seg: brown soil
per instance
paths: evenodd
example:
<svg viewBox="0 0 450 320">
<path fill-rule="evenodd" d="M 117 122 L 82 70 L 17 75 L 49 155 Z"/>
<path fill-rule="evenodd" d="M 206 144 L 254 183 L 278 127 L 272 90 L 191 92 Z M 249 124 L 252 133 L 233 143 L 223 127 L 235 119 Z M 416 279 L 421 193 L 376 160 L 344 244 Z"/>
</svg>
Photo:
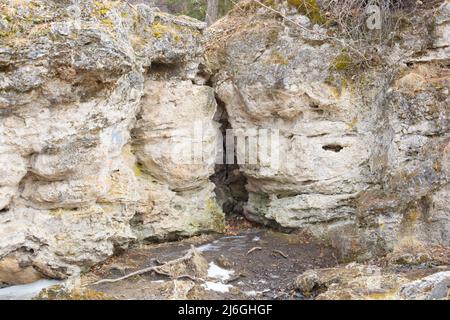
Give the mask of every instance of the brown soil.
<svg viewBox="0 0 450 320">
<path fill-rule="evenodd" d="M 181 257 L 187 252 L 192 244 L 201 251 L 208 262 L 212 262 L 225 269 L 235 271 L 230 279 L 222 283 L 232 285 L 229 292 L 223 293 L 204 289 L 199 282 L 189 293 L 186 298 L 197 299 L 290 299 L 303 298 L 297 296 L 292 287 L 293 280 L 306 269 L 330 267 L 335 266 L 337 262 L 334 251 L 328 246 L 318 242 L 307 235 L 298 233 L 286 234 L 264 229 L 260 229 L 250 224 L 243 224 L 243 228 L 236 227 L 242 222 L 230 221 L 225 235 L 206 235 L 169 243 L 144 245 L 138 248 L 131 249 L 110 259 L 104 263 L 95 267 L 83 277 L 83 282 L 91 283 L 98 279 L 117 278 L 131 272 Z M 110 296 L 122 299 L 165 299 L 173 297 L 174 283 L 171 278 L 149 273 L 118 282 L 95 285 L 89 287 Z"/>
</svg>

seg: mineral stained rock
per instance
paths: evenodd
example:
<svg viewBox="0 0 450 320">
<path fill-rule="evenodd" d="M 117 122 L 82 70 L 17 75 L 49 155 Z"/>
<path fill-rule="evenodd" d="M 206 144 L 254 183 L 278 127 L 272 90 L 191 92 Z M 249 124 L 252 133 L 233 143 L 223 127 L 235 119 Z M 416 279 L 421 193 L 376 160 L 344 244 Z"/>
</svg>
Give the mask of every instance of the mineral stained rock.
<svg viewBox="0 0 450 320">
<path fill-rule="evenodd" d="M 444 300 L 448 299 L 450 280 L 450 271 L 436 272 L 424 277 L 404 272 L 402 273 L 388 268 L 384 268 L 374 265 L 366 265 L 355 263 L 351 263 L 344 266 L 334 268 L 311 270 L 306 271 L 295 279 L 293 286 L 300 294 L 307 298 L 314 298 L 318 300 Z M 410 277 L 419 279 L 411 281 Z"/>
<path fill-rule="evenodd" d="M 361 70 L 357 63 L 358 54 L 340 41 L 333 39 L 337 34 L 302 14 L 284 1 L 271 1 L 277 13 L 248 0 L 210 28 L 206 54 L 209 67 L 214 75 L 212 79 L 219 99 L 225 107 L 231 127 L 236 130 L 263 129 L 279 130 L 279 167 L 275 168 L 264 162 L 239 166 L 248 182 L 249 200 L 244 210 L 247 217 L 256 221 L 294 229 L 305 229 L 332 242 L 346 259 L 365 258 L 391 250 L 403 239 L 425 243 L 450 245 L 450 185 L 449 75 L 448 68 L 449 57 L 450 5 L 447 1 L 430 13 L 413 18 L 410 23 L 414 28 L 400 30 L 398 42 L 388 48 L 380 47 L 385 63 Z M 265 148 L 258 140 L 258 148 Z"/>
<path fill-rule="evenodd" d="M 183 134 L 189 134 L 194 120 L 199 120 L 210 134 L 197 141 L 206 150 L 215 145 L 217 126 L 213 119 L 216 108 L 213 89 L 205 86 L 197 75 L 203 49 L 203 23 L 187 17 L 174 17 L 144 5 L 131 6 L 122 1 L 0 1 L 0 277 L 0 283 L 27 283 L 43 277 L 63 278 L 104 259 L 133 241 L 147 239 L 163 239 L 221 230 L 224 216 L 217 204 L 209 177 L 214 171 L 214 159 L 207 159 L 192 168 L 171 158 L 173 145 L 182 140 L 178 130 L 184 128 Z M 191 148 L 182 143 L 177 149 Z"/>
<path fill-rule="evenodd" d="M 383 62 L 364 69 L 327 22 L 322 24 L 283 1 L 270 1 L 280 13 L 263 8 L 253 1 L 245 1 L 206 31 L 204 23 L 187 17 L 175 17 L 142 4 L 131 5 L 125 1 L 55 1 L 50 0 L 0 1 L 0 283 L 27 283 L 43 277 L 64 278 L 103 260 L 134 241 L 170 239 L 223 229 L 223 214 L 216 198 L 213 182 L 217 145 L 221 143 L 218 119 L 232 129 L 245 131 L 259 129 L 278 132 L 278 145 L 270 139 L 270 146 L 280 157 L 276 166 L 260 154 L 258 164 L 235 164 L 223 180 L 234 181 L 220 195 L 238 194 L 235 199 L 218 201 L 243 212 L 249 219 L 284 228 L 310 231 L 338 248 L 342 259 L 367 259 L 405 246 L 450 245 L 450 168 L 449 91 L 450 5 L 447 0 L 439 7 L 411 18 L 389 47 L 380 47 Z M 314 290 L 316 278 L 313 274 L 304 284 Z M 235 183 L 245 182 L 247 194 Z M 371 62 L 381 60 L 374 51 Z M 257 148 L 265 149 L 259 139 Z"/>
<path fill-rule="evenodd" d="M 400 290 L 398 297 L 402 299 L 411 300 L 429 300 L 446 299 L 450 298 L 449 293 L 450 295 L 450 271 L 436 273 L 424 278 L 405 284 Z"/>
</svg>

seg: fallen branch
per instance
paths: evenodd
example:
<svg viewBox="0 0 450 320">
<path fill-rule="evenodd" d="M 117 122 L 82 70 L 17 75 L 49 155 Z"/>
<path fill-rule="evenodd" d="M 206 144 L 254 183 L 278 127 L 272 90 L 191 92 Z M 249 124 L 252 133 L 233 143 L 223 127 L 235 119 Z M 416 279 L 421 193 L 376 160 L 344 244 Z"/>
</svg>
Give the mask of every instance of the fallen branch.
<svg viewBox="0 0 450 320">
<path fill-rule="evenodd" d="M 251 249 L 247 252 L 247 255 L 251 254 L 253 252 L 258 250 L 262 250 L 262 247 L 255 247 Z"/>
<path fill-rule="evenodd" d="M 92 283 L 92 285 L 96 285 L 106 283 L 113 283 L 125 280 L 131 277 L 132 277 L 144 274 L 152 271 L 158 273 L 158 267 L 149 267 L 131 273 L 127 275 L 114 279 L 106 279 L 100 280 L 96 282 Z"/>
<path fill-rule="evenodd" d="M 243 274 L 239 274 L 239 275 L 233 277 L 225 281 L 225 284 L 229 284 L 238 280 L 242 277 L 244 277 L 244 275 Z"/>
<path fill-rule="evenodd" d="M 273 250 L 271 251 L 280 255 L 286 259 L 288 259 L 289 256 L 284 253 L 280 250 Z"/>
<path fill-rule="evenodd" d="M 154 266 L 141 269 L 124 276 L 118 278 L 112 279 L 106 279 L 100 280 L 91 284 L 92 285 L 96 285 L 106 283 L 113 283 L 122 281 L 132 277 L 137 276 L 151 272 L 155 272 L 156 274 L 169 277 L 173 279 L 180 279 L 187 278 L 194 281 L 200 281 L 205 282 L 205 280 L 189 275 L 183 275 L 175 276 L 163 270 L 166 268 L 187 260 L 191 259 L 196 250 L 194 246 L 191 246 L 191 248 L 187 254 L 181 258 L 175 259 L 158 266 Z"/>
</svg>

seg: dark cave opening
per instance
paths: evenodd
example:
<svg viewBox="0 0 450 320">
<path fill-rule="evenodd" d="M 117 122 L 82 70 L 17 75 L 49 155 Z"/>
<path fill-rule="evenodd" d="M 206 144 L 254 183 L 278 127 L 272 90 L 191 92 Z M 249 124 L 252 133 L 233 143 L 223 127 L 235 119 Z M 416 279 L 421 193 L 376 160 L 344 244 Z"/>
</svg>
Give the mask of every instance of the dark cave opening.
<svg viewBox="0 0 450 320">
<path fill-rule="evenodd" d="M 223 101 L 216 97 L 217 105 L 217 111 L 215 115 L 214 120 L 221 124 L 220 129 L 223 139 L 223 162 L 225 164 L 216 164 L 215 169 L 215 174 L 211 177 L 211 181 L 216 185 L 215 191 L 218 203 L 222 208 L 223 212 L 228 216 L 238 215 L 243 217 L 244 211 L 244 206 L 248 200 L 248 192 L 246 188 L 247 180 L 236 161 L 236 153 L 234 156 L 235 160 L 235 164 L 226 164 L 225 157 L 226 159 L 225 137 L 227 129 L 231 129 L 231 126 L 228 120 L 228 114 Z"/>
</svg>

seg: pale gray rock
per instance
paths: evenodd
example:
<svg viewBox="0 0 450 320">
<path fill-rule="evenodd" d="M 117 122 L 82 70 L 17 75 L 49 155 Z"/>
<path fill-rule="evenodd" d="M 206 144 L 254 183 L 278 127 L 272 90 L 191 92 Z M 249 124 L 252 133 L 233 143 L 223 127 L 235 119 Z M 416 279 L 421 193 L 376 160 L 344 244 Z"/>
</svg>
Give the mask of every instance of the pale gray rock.
<svg viewBox="0 0 450 320">
<path fill-rule="evenodd" d="M 290 6 L 279 6 L 289 21 L 253 4 L 234 11 L 205 32 L 205 24 L 187 17 L 175 17 L 141 4 L 133 6 L 121 1 L 54 1 L 12 2 L 0 0 L 0 277 L 0 282 L 12 282 L 4 271 L 13 267 L 17 279 L 64 278 L 103 260 L 135 241 L 175 239 L 204 232 L 223 231 L 223 213 L 216 200 L 215 187 L 210 178 L 214 173 L 219 135 L 218 119 L 241 134 L 254 134 L 258 128 L 278 132 L 279 165 L 274 167 L 265 153 L 258 153 L 259 163 L 233 166 L 228 181 L 246 181 L 246 192 L 234 185 L 217 192 L 237 199 L 220 201 L 244 212 L 249 219 L 283 228 L 305 230 L 325 239 L 340 251 L 341 258 L 363 260 L 395 249 L 405 242 L 420 245 L 450 245 L 449 148 L 449 28 L 448 1 L 435 12 L 434 26 L 419 16 L 412 20 L 418 31 L 406 29 L 396 44 L 383 50 L 385 64 L 362 72 L 342 44 L 328 37 L 330 30 L 313 22 Z M 218 117 L 216 95 L 223 115 Z M 263 149 L 264 143 L 258 139 L 256 147 Z M 195 133 L 201 123 L 201 136 Z"/>
<path fill-rule="evenodd" d="M 415 300 L 440 300 L 449 298 L 450 282 L 450 272 L 442 272 L 436 273 L 421 279 L 403 285 L 399 292 L 398 296 L 400 299 Z"/>
<path fill-rule="evenodd" d="M 0 236 L 0 282 L 13 283 L 15 278 L 22 283 L 36 279 L 35 274 L 45 277 L 64 278 L 107 258 L 120 248 L 124 248 L 137 239 L 163 239 L 221 230 L 224 216 L 215 201 L 214 186 L 208 181 L 214 170 L 214 149 L 217 139 L 213 117 L 216 108 L 213 89 L 193 84 L 203 52 L 203 23 L 186 17 L 175 17 L 141 5 L 132 7 L 125 2 L 105 1 L 40 1 L 2 3 L 1 21 L 12 21 L 1 25 L 0 40 Z M 159 125 L 168 124 L 168 133 L 190 126 L 189 118 L 202 120 L 211 133 L 199 142 L 209 147 L 207 165 L 200 164 L 192 171 L 166 161 L 170 138 L 161 138 Z M 7 269 L 17 260 L 15 277 L 7 276 Z M 149 100 L 141 97 L 160 89 L 159 96 Z M 161 158 L 156 158 L 156 151 L 161 151 Z M 143 136 L 132 136 L 140 130 Z"/>
<path fill-rule="evenodd" d="M 280 166 L 275 169 L 260 161 L 257 165 L 239 165 L 247 181 L 248 202 L 243 209 L 247 217 L 255 221 L 286 228 L 307 230 L 330 241 L 345 259 L 366 259 L 392 250 L 406 239 L 429 245 L 448 245 L 449 223 L 448 189 L 449 177 L 448 151 L 450 134 L 449 121 L 449 76 L 445 65 L 448 61 L 448 2 L 437 8 L 434 23 L 419 17 L 412 19 L 417 30 L 403 30 L 399 42 L 390 48 L 379 47 L 386 65 L 362 71 L 353 65 L 351 50 L 328 36 L 325 27 L 306 25 L 296 10 L 289 10 L 282 4 L 273 4 L 288 17 L 284 19 L 262 8 L 256 9 L 249 1 L 210 28 L 206 57 L 217 95 L 226 109 L 230 126 L 234 129 L 262 128 L 279 131 Z"/>
<path fill-rule="evenodd" d="M 396 269 L 384 268 L 374 265 L 359 264 L 354 262 L 349 264 L 330 268 L 322 269 L 308 270 L 297 277 L 293 283 L 293 287 L 305 297 L 320 300 L 443 300 L 448 299 L 450 280 L 450 271 L 438 272 L 425 277 L 418 277 L 413 271 L 409 270 L 409 275 L 407 269 L 400 271 Z M 411 278 L 418 280 L 411 281 Z"/>
</svg>

